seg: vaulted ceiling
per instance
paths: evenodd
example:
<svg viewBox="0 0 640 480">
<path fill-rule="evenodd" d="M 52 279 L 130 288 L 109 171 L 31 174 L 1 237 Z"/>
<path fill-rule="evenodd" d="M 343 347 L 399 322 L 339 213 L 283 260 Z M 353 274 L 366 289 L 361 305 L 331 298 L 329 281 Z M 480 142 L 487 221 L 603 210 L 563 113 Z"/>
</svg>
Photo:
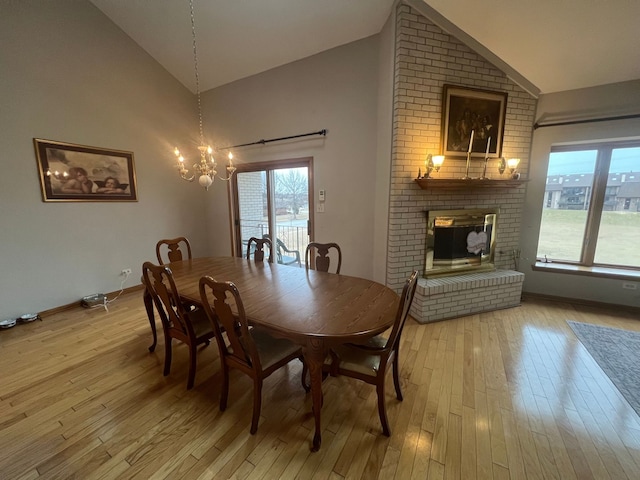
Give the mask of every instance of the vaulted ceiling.
<svg viewBox="0 0 640 480">
<path fill-rule="evenodd" d="M 640 14 L 640 0 L 482 0 L 411 0 L 407 3 L 421 2 L 447 25 L 458 28 L 508 65 L 543 94 L 630 80 L 640 79 L 640 36 L 637 31 Z M 194 0 L 200 90 L 203 91 L 378 33 L 391 12 L 396 0 Z M 183 84 L 195 92 L 190 8 L 188 0 L 139 1 L 127 0 L 90 0 Z"/>
</svg>

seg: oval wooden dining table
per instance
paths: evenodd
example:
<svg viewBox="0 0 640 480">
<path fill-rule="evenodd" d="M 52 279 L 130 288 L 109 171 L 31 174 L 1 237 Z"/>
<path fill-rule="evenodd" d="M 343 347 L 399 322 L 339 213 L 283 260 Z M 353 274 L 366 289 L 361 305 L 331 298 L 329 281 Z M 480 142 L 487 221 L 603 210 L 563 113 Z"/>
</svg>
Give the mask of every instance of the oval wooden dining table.
<svg viewBox="0 0 640 480">
<path fill-rule="evenodd" d="M 302 346 L 303 355 L 309 369 L 315 428 L 312 451 L 318 451 L 321 443 L 322 371 L 324 360 L 332 345 L 347 343 L 361 343 L 389 328 L 394 320 L 400 297 L 391 289 L 374 281 L 345 275 L 333 274 L 289 266 L 234 257 L 210 257 L 174 262 L 166 265 L 172 270 L 176 285 L 182 297 L 190 303 L 200 304 L 199 279 L 206 274 L 218 281 L 231 281 L 236 285 L 241 295 L 249 322 L 268 330 L 272 335 L 289 339 Z M 155 338 L 155 321 L 147 294 L 145 301 Z"/>
</svg>

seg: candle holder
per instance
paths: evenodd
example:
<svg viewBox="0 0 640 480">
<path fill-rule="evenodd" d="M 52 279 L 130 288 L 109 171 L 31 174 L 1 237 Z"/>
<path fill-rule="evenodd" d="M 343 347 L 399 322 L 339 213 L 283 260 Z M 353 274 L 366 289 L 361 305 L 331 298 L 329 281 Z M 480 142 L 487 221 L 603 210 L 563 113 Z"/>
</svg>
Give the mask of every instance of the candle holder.
<svg viewBox="0 0 640 480">
<path fill-rule="evenodd" d="M 467 158 L 466 165 L 465 175 L 462 179 L 470 179 L 469 174 L 469 173 L 471 154 L 473 148 L 474 130 L 472 130 L 470 136 L 467 154 Z"/>
<path fill-rule="evenodd" d="M 487 171 L 487 167 L 489 158 L 487 155 L 485 158 L 483 173 L 481 177 L 481 179 L 488 179 L 491 178 L 486 176 Z"/>
<path fill-rule="evenodd" d="M 465 175 L 463 178 L 463 179 L 467 180 L 471 178 L 470 176 L 469 178 L 469 173 L 470 163 L 471 153 L 470 150 L 467 154 L 466 166 Z"/>
</svg>

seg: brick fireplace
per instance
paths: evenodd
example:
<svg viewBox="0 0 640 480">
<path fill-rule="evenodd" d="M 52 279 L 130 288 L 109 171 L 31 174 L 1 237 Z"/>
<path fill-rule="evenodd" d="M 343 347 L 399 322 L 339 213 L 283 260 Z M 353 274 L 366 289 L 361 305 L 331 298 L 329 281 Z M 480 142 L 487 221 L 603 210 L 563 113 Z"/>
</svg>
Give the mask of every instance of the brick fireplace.
<svg viewBox="0 0 640 480">
<path fill-rule="evenodd" d="M 508 93 L 502 156 L 521 158 L 520 171 L 525 179 L 528 171 L 529 151 L 536 104 L 536 99 L 478 54 L 407 5 L 399 4 L 396 19 L 396 34 L 392 156 L 387 272 L 387 284 L 398 290 L 414 268 L 422 273 L 426 256 L 427 233 L 425 211 L 434 210 L 493 209 L 500 212 L 500 233 L 495 244 L 495 271 L 420 280 L 411 313 L 420 323 L 516 305 L 519 301 L 524 275 L 516 270 L 516 254 L 519 250 L 520 228 L 526 183 L 507 188 L 473 188 L 472 185 L 454 188 L 421 188 L 414 180 L 420 168 L 424 169 L 425 155 L 440 153 L 443 85 L 450 84 Z M 465 174 L 466 158 L 448 158 L 434 178 L 462 178 Z M 472 160 L 469 177 L 479 177 L 483 173 L 483 161 Z M 494 178 L 498 177 L 497 166 L 494 161 L 489 163 L 487 173 Z"/>
</svg>

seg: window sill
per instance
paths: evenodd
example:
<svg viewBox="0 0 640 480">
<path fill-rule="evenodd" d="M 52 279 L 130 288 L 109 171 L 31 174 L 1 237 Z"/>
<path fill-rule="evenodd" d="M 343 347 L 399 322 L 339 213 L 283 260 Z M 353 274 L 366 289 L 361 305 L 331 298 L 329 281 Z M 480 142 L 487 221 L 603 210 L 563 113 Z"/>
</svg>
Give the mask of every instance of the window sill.
<svg viewBox="0 0 640 480">
<path fill-rule="evenodd" d="M 589 267 L 577 265 L 550 262 L 548 263 L 537 261 L 532 266 L 532 270 L 559 273 L 589 276 L 606 278 L 619 280 L 640 281 L 640 271 L 607 267 Z"/>
</svg>

